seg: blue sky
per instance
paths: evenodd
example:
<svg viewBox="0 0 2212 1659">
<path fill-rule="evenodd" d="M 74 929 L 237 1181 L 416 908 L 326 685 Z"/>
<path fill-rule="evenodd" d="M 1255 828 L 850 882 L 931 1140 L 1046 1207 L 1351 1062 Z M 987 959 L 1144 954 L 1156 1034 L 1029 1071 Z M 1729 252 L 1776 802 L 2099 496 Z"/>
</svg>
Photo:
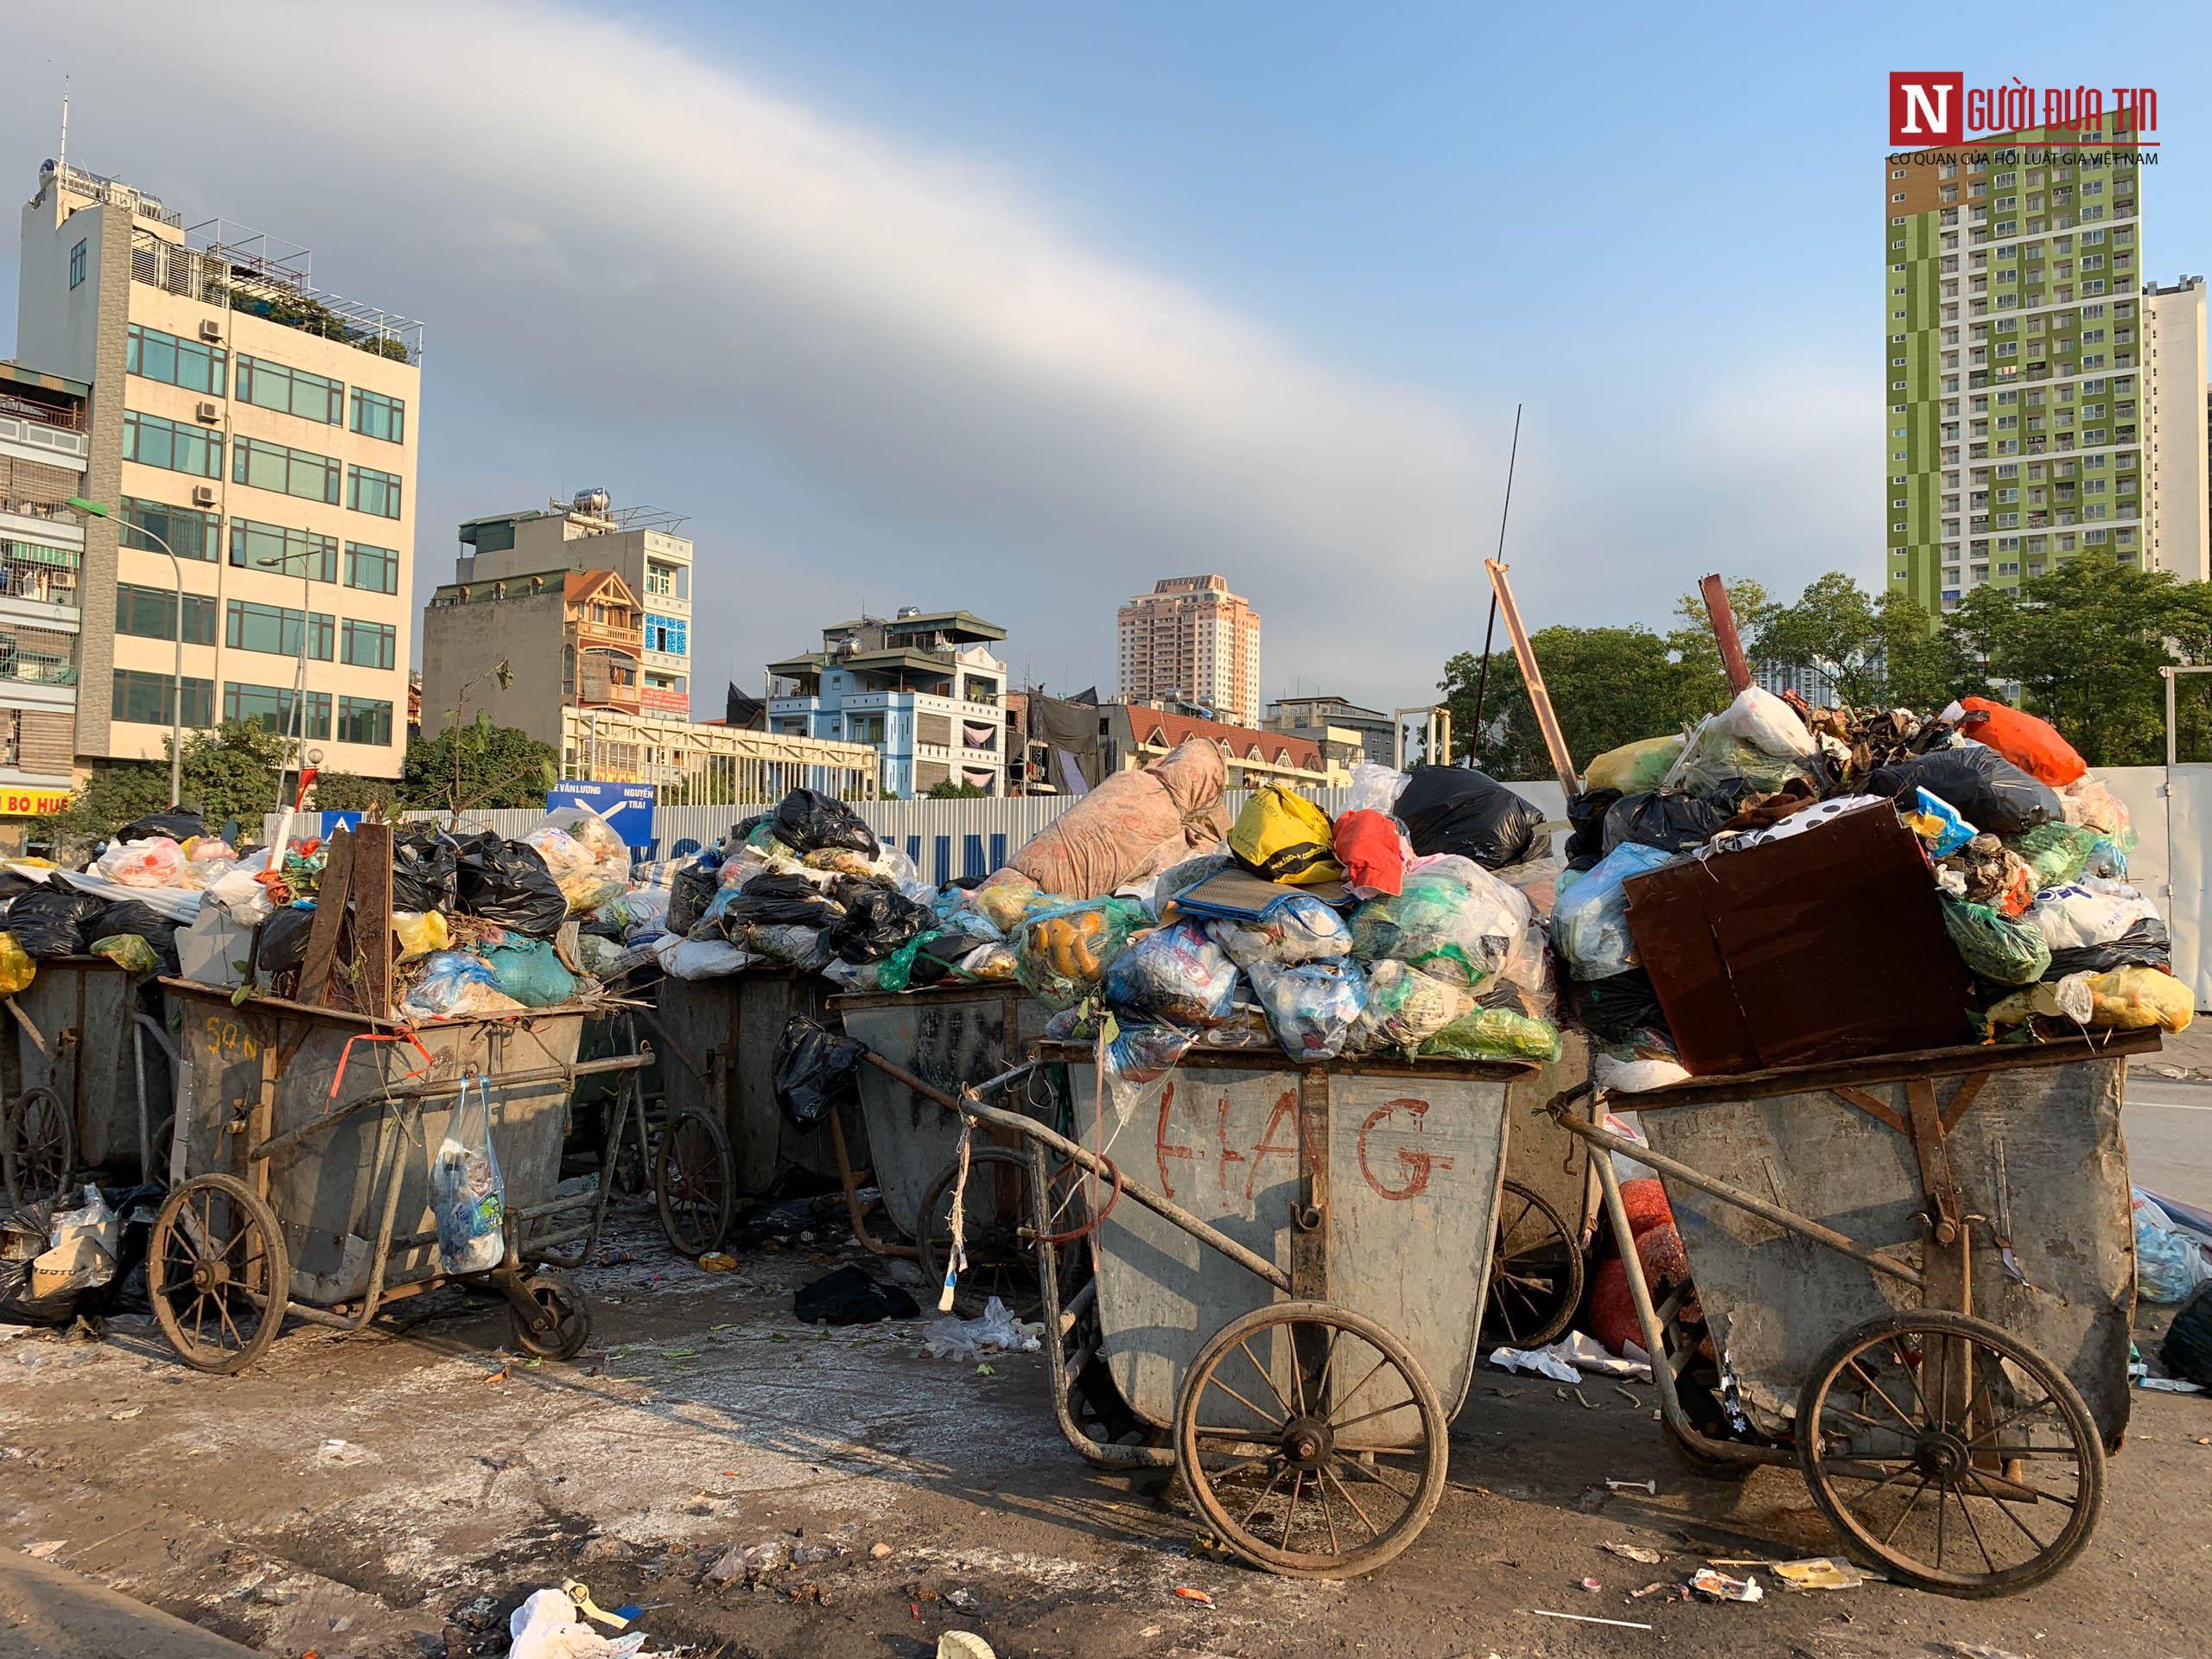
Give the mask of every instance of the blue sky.
<svg viewBox="0 0 2212 1659">
<path fill-rule="evenodd" d="M 1111 683 L 1113 605 L 1157 576 L 1218 569 L 1262 609 L 1264 690 L 1324 683 L 1376 702 L 1417 702 L 1451 651 L 1477 644 L 1512 404 L 1528 404 L 1510 555 L 1530 624 L 1652 620 L 1715 567 L 1790 592 L 1827 568 L 1879 579 L 1879 168 L 1888 70 L 1958 67 L 1974 82 L 2156 86 L 2164 155 L 2146 190 L 2148 269 L 2162 276 L 2212 267 L 2202 9 L 2011 7 L 2018 55 L 1991 60 L 1987 16 L 1916 18 L 1909 62 L 1866 14 L 1588 6 L 1517 16 L 1474 6 L 636 6 L 574 10 L 511 0 L 410 1 L 264 31 L 237 14 L 119 0 L 95 61 L 41 41 L 22 49 L 0 149 L 26 195 L 54 127 L 29 88 L 73 75 L 73 157 L 184 204 L 313 245 L 322 285 L 427 319 L 417 587 L 449 578 L 454 522 L 588 486 L 692 513 L 700 557 L 697 706 L 860 605 L 963 606 L 1008 625 L 1014 669 L 1058 688 Z"/>
</svg>

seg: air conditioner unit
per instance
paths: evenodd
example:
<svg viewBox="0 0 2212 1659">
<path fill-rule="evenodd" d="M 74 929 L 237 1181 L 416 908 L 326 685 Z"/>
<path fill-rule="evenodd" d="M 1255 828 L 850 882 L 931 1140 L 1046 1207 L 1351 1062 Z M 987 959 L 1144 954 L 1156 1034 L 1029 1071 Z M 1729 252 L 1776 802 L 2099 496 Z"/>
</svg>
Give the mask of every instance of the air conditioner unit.
<svg viewBox="0 0 2212 1659">
<path fill-rule="evenodd" d="M 222 337 L 220 325 L 213 319 L 203 319 L 199 325 L 200 337 L 205 341 L 219 342 Z"/>
<path fill-rule="evenodd" d="M 217 493 L 212 486 L 200 485 L 193 487 L 193 499 L 195 505 L 205 507 L 215 505 L 217 499 Z"/>
<path fill-rule="evenodd" d="M 218 404 L 214 401 L 200 400 L 195 405 L 195 418 L 202 423 L 213 424 L 219 423 L 220 411 Z"/>
</svg>

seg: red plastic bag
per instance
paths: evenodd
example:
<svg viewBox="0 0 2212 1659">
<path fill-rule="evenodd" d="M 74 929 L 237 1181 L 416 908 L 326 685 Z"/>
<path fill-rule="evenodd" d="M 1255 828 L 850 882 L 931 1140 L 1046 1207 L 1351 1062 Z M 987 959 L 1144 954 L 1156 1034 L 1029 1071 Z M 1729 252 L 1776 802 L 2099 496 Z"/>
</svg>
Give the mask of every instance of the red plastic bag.
<svg viewBox="0 0 2212 1659">
<path fill-rule="evenodd" d="M 1395 823 L 1381 812 L 1360 808 L 1342 813 L 1336 821 L 1333 838 L 1336 860 L 1343 867 L 1347 882 L 1357 891 L 1369 890 L 1394 897 L 1402 893 L 1406 846 Z"/>
<path fill-rule="evenodd" d="M 2080 779 L 2088 771 L 2087 763 L 2054 727 L 2032 715 L 1985 698 L 1968 696 L 1960 702 L 1965 712 L 1959 729 L 1968 737 L 1994 749 L 2023 771 L 2053 787 L 2063 788 Z"/>
</svg>

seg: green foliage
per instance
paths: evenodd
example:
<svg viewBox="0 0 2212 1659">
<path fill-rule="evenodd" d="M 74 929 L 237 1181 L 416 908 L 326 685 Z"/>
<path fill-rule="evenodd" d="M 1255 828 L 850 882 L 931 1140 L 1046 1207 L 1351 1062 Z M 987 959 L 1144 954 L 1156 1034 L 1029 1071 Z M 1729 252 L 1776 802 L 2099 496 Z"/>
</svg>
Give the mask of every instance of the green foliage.
<svg viewBox="0 0 2212 1659">
<path fill-rule="evenodd" d="M 287 741 L 256 722 L 225 722 L 214 729 L 187 732 L 182 747 L 182 802 L 217 826 L 234 817 L 257 831 L 263 814 L 276 810 L 280 766 Z M 67 810 L 40 821 L 40 830 L 54 837 L 85 838 L 109 836 L 124 823 L 169 806 L 167 744 L 162 761 L 119 762 L 97 767 Z"/>
<path fill-rule="evenodd" d="M 558 752 L 516 728 L 494 726 L 483 713 L 468 725 L 410 740 L 406 748 L 400 783 L 400 794 L 405 806 L 449 811 L 542 806 L 548 790 L 560 779 Z M 460 766 L 456 783 L 456 747 Z"/>
<path fill-rule="evenodd" d="M 402 785 L 398 780 L 371 778 L 357 773 L 326 769 L 318 772 L 313 792 L 312 806 L 318 810 L 366 810 L 376 807 L 388 816 L 394 816 L 403 806 Z"/>
<path fill-rule="evenodd" d="M 988 798 L 989 792 L 988 789 L 957 780 L 948 779 L 932 785 L 925 792 L 924 798 L 935 799 L 959 799 Z"/>
<path fill-rule="evenodd" d="M 1910 596 L 1890 588 L 1875 600 L 1844 573 L 1832 572 L 1810 583 L 1794 604 L 1776 608 L 1767 616 L 1757 639 L 1758 660 L 1816 670 L 1831 678 L 1840 701 L 1850 706 L 1934 709 L 1982 683 L 1974 658 L 1950 630 L 1937 628 L 1935 619 Z"/>
</svg>

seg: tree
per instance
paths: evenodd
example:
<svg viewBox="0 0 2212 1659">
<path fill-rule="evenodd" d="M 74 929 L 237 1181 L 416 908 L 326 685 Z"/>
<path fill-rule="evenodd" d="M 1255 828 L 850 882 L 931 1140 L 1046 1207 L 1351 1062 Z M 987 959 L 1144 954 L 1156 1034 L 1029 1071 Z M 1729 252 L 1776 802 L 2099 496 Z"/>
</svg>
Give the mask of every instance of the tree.
<svg viewBox="0 0 2212 1659">
<path fill-rule="evenodd" d="M 320 810 L 380 810 L 388 817 L 396 815 L 402 806 L 402 785 L 398 780 L 372 778 L 348 772 L 325 769 L 317 773 L 312 797 L 312 806 Z"/>
<path fill-rule="evenodd" d="M 200 812 L 213 829 L 238 818 L 245 833 L 258 838 L 263 815 L 276 809 L 280 770 L 287 750 L 287 741 L 257 722 L 231 722 L 186 734 L 182 749 L 181 779 L 185 806 Z M 84 838 L 107 836 L 129 821 L 168 807 L 167 743 L 162 761 L 124 761 L 96 767 L 67 808 L 41 821 L 41 830 L 57 837 Z"/>
<path fill-rule="evenodd" d="M 934 784 L 925 791 L 925 799 L 962 799 L 987 798 L 989 792 L 987 788 L 947 778 Z"/>
<path fill-rule="evenodd" d="M 486 714 L 466 725 L 410 740 L 406 749 L 400 784 L 401 801 L 409 807 L 454 812 L 543 805 L 547 791 L 559 780 L 559 755 L 554 748 L 515 728 L 494 726 Z"/>
<path fill-rule="evenodd" d="M 1682 721 L 1691 721 L 1726 707 L 1734 696 L 1701 593 L 1694 590 L 1680 598 L 1675 607 L 1676 626 L 1664 638 L 1682 671 L 1683 695 L 1690 706 Z M 1737 626 L 1739 642 L 1749 661 L 1761 660 L 1760 639 L 1777 607 L 1762 584 L 1747 577 L 1724 581 L 1723 587 Z"/>
<path fill-rule="evenodd" d="M 1774 607 L 1765 619 L 1757 641 L 1757 660 L 1815 670 L 1830 678 L 1840 702 L 1852 707 L 1936 709 L 1982 683 L 1972 657 L 1922 606 L 1898 589 L 1887 589 L 1876 600 L 1845 573 L 1830 572 L 1808 585 L 1794 604 Z"/>
</svg>

